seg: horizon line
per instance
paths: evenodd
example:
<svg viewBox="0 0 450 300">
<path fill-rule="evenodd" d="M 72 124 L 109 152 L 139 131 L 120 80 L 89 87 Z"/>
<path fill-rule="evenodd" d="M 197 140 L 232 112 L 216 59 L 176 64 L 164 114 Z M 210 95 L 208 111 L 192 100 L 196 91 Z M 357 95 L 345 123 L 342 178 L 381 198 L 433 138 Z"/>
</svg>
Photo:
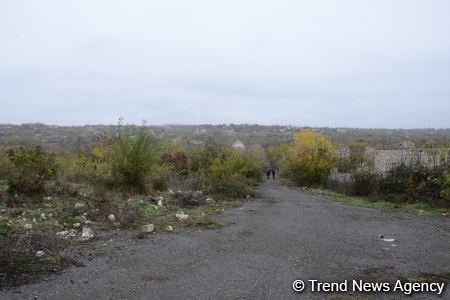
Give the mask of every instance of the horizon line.
<svg viewBox="0 0 450 300">
<path fill-rule="evenodd" d="M 251 125 L 251 126 L 274 127 L 290 127 L 302 129 L 302 128 L 323 129 L 357 129 L 380 130 L 450 130 L 450 127 L 416 127 L 412 128 L 392 127 L 357 127 L 335 126 L 337 127 L 329 126 L 310 126 L 304 125 L 282 124 L 271 124 L 245 123 L 170 123 L 152 124 L 146 123 L 145 125 L 141 124 L 133 123 L 124 123 L 123 126 L 135 126 L 156 127 L 179 126 L 246 126 Z M 64 124 L 66 125 L 58 124 L 50 124 L 39 122 L 26 122 L 24 123 L 0 123 L 0 126 L 14 126 L 37 125 L 42 125 L 52 127 L 75 127 L 98 126 L 116 126 L 119 124 L 100 124 L 102 123 L 94 124 Z"/>
</svg>

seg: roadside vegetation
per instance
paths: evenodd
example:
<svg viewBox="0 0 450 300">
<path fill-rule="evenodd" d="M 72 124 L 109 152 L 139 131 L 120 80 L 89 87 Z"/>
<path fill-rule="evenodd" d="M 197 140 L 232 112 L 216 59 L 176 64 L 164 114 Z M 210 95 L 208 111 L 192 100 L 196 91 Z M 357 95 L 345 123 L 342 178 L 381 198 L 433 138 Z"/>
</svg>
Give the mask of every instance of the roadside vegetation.
<svg viewBox="0 0 450 300">
<path fill-rule="evenodd" d="M 446 216 L 450 215 L 450 207 L 440 207 L 421 202 L 401 203 L 390 202 L 382 199 L 371 199 L 366 197 L 347 195 L 335 192 L 326 188 L 315 188 L 305 188 L 306 191 L 314 195 L 316 195 L 330 199 L 339 204 L 362 207 L 373 208 L 388 212 L 411 212 L 418 213 L 421 215 L 437 215 Z"/>
<path fill-rule="evenodd" d="M 92 145 L 61 150 L 56 150 L 41 144 L 0 148 L 0 275 L 0 288 L 29 281 L 38 276 L 58 271 L 70 264 L 78 263 L 79 247 L 101 235 L 102 230 L 120 229 L 135 230 L 135 238 L 143 238 L 153 232 L 173 232 L 185 227 L 219 228 L 223 225 L 214 216 L 238 204 L 241 200 L 255 196 L 255 188 L 266 170 L 277 169 L 282 177 L 291 184 L 332 199 L 343 204 L 377 208 L 389 211 L 414 211 L 426 214 L 439 213 L 448 214 L 450 207 L 450 148 L 427 141 L 424 156 L 418 155 L 408 160 L 398 161 L 383 172 L 377 168 L 374 153 L 364 141 L 354 141 L 348 144 L 334 143 L 325 136 L 312 130 L 296 132 L 292 141 L 276 145 L 256 144 L 238 150 L 210 139 L 195 144 L 183 139 L 161 139 L 153 135 L 148 126 L 141 127 L 124 125 L 120 122 L 113 133 L 101 137 Z"/>
<path fill-rule="evenodd" d="M 219 228 L 224 225 L 216 220 L 215 215 L 237 205 L 240 200 L 254 195 L 254 187 L 261 178 L 263 166 L 267 163 L 264 150 L 260 151 L 238 151 L 211 141 L 196 147 L 178 142 L 169 143 L 159 141 L 144 126 L 136 133 L 120 123 L 115 134 L 87 150 L 58 152 L 47 149 L 39 145 L 27 147 L 0 149 L 0 272 L 0 287 L 21 283 L 37 276 L 59 271 L 63 267 L 76 261 L 76 246 L 98 236 L 103 229 L 135 229 L 137 239 L 153 232 L 171 232 L 183 227 Z"/>
<path fill-rule="evenodd" d="M 365 142 L 355 142 L 348 144 L 346 154 L 338 153 L 327 138 L 315 132 L 309 131 L 298 133 L 292 142 L 278 148 L 282 158 L 278 158 L 282 175 L 296 186 L 311 187 L 314 192 L 317 188 L 328 189 L 327 194 L 340 203 L 379 208 L 387 210 L 398 210 L 428 212 L 448 212 L 450 208 L 450 147 L 435 149 L 434 144 L 430 139 L 425 152 L 415 151 L 418 155 L 407 160 L 394 163 L 390 168 L 384 172 L 377 170 L 373 152 L 369 152 Z"/>
</svg>

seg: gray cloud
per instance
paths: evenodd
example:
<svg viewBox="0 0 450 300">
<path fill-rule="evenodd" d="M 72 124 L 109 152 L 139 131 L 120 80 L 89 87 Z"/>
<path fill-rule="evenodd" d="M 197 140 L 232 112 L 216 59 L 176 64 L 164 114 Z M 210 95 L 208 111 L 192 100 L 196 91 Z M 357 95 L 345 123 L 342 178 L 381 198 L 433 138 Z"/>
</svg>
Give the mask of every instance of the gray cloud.
<svg viewBox="0 0 450 300">
<path fill-rule="evenodd" d="M 120 115 L 130 122 L 139 123 L 143 118 L 152 124 L 175 123 L 240 123 L 289 124 L 315 126 L 389 127 L 450 127 L 450 20 L 448 16 L 450 5 L 448 1 L 393 0 L 303 1 L 210 1 L 206 0 L 128 1 L 95 0 L 85 1 L 0 1 L 0 103 L 0 123 L 42 122 L 56 124 L 115 123 Z"/>
</svg>

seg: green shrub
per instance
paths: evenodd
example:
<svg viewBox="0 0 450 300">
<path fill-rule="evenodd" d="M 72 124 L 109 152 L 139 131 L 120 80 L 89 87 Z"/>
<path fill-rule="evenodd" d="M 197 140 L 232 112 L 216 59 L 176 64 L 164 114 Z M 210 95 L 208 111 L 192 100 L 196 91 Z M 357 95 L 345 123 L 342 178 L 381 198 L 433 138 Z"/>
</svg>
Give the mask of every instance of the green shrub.
<svg viewBox="0 0 450 300">
<path fill-rule="evenodd" d="M 0 149 L 0 180 L 6 180 L 14 175 L 15 169 L 14 165 L 10 158 L 9 157 L 8 153 L 6 150 Z"/>
<path fill-rule="evenodd" d="M 354 169 L 353 165 L 349 157 L 344 157 L 338 156 L 340 157 L 336 157 L 335 161 L 337 170 L 340 172 L 345 173 L 349 173 L 353 171 Z"/>
<path fill-rule="evenodd" d="M 210 189 L 209 191 L 215 194 L 222 195 L 227 197 L 236 198 L 241 198 L 247 195 L 253 195 L 253 190 L 251 184 L 244 176 L 235 173 L 231 175 L 225 179 L 220 179 L 214 176 L 211 176 L 209 181 L 210 183 Z"/>
<path fill-rule="evenodd" d="M 60 175 L 64 177 L 67 180 L 75 182 L 90 183 L 108 183 L 111 179 L 111 169 L 110 162 L 105 159 L 99 159 L 90 154 L 81 152 L 74 154 L 62 154 L 57 156 L 57 164 Z"/>
<path fill-rule="evenodd" d="M 210 192 L 236 198 L 245 196 L 253 193 L 253 186 L 257 181 L 261 180 L 262 172 L 262 168 L 258 161 L 254 159 L 242 157 L 238 152 L 230 150 L 229 149 L 212 161 L 211 165 L 208 169 L 207 181 L 210 188 Z"/>
<path fill-rule="evenodd" d="M 169 186 L 169 182 L 170 170 L 167 168 L 163 166 L 159 166 L 155 164 L 156 165 L 153 165 L 152 171 L 149 179 L 153 190 L 161 191 L 165 191 L 167 190 Z"/>
<path fill-rule="evenodd" d="M 208 171 L 208 169 L 211 165 L 214 160 L 219 156 L 221 150 L 219 146 L 213 141 L 209 140 L 206 144 L 201 150 L 190 153 L 188 157 L 188 169 L 190 175 L 201 176 L 205 175 Z"/>
<path fill-rule="evenodd" d="M 5 237 L 14 233 L 15 230 L 10 226 L 6 224 L 0 224 L 0 240 L 3 237 Z"/>
<path fill-rule="evenodd" d="M 381 186 L 383 194 L 396 194 L 405 193 L 408 189 L 409 183 L 409 179 L 411 176 L 412 169 L 404 164 L 395 167 L 388 171 L 387 175 L 385 177 L 382 182 L 382 186 Z"/>
<path fill-rule="evenodd" d="M 450 172 L 446 170 L 447 171 L 444 171 L 442 178 L 440 196 L 443 198 L 447 205 L 448 207 L 450 204 Z"/>
<path fill-rule="evenodd" d="M 360 196 L 368 196 L 377 193 L 379 189 L 380 179 L 381 181 L 381 175 L 369 170 L 360 169 L 354 172 L 352 176 L 353 180 L 353 186 L 352 190 L 353 194 Z"/>
<path fill-rule="evenodd" d="M 17 151 L 13 150 L 9 150 L 9 157 L 14 166 L 14 174 L 8 179 L 8 183 L 10 191 L 26 194 L 30 194 L 41 193 L 45 191 L 45 184 L 56 177 L 56 164 L 54 155 L 47 152 L 40 146 L 36 146 L 34 149 L 21 148 Z"/>
<path fill-rule="evenodd" d="M 394 197 L 393 195 L 401 195 L 402 199 L 406 199 L 410 202 L 424 202 L 432 204 L 449 205 L 446 191 L 448 191 L 448 177 L 449 167 L 447 166 L 426 167 L 420 164 L 409 166 L 402 164 L 390 170 L 385 178 L 382 179 L 380 188 L 382 193 Z"/>
<path fill-rule="evenodd" d="M 134 137 L 127 135 L 117 139 L 113 145 L 111 154 L 113 177 L 116 182 L 122 186 L 126 186 L 129 190 L 133 190 L 142 193 L 148 192 L 149 175 L 152 173 L 157 162 L 156 155 L 156 145 L 151 136 L 142 130 L 141 130 L 138 136 Z"/>
<path fill-rule="evenodd" d="M 187 157 L 184 152 L 180 151 L 178 151 L 174 153 L 164 153 L 161 157 L 161 162 L 165 165 L 167 165 L 173 168 L 173 169 L 177 174 L 185 176 L 188 175 L 188 161 Z"/>
</svg>

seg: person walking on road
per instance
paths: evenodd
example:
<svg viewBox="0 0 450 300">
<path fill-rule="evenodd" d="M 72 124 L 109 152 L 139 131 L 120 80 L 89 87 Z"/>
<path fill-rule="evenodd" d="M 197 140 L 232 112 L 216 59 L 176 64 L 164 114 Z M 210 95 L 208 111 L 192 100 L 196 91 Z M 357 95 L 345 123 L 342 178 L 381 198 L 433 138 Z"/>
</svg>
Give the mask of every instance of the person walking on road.
<svg viewBox="0 0 450 300">
<path fill-rule="evenodd" d="M 271 179 L 270 178 L 271 170 L 269 169 L 267 169 L 266 174 L 267 180 Z"/>
<path fill-rule="evenodd" d="M 271 171 L 273 180 L 275 180 L 275 177 L 276 171 L 273 167 Z"/>
</svg>

